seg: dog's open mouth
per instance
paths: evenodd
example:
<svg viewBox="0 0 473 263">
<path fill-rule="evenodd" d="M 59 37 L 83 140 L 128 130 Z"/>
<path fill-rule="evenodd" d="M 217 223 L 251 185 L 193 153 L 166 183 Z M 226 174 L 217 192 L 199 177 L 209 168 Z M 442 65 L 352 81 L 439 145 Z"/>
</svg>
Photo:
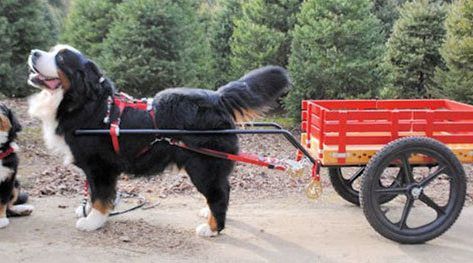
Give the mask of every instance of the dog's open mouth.
<svg viewBox="0 0 473 263">
<path fill-rule="evenodd" d="M 30 81 L 34 84 L 38 86 L 42 86 L 47 88 L 51 90 L 55 90 L 59 88 L 61 86 L 61 82 L 59 78 L 55 78 L 47 77 L 43 75 L 37 71 L 33 69 L 30 69 Z"/>
</svg>

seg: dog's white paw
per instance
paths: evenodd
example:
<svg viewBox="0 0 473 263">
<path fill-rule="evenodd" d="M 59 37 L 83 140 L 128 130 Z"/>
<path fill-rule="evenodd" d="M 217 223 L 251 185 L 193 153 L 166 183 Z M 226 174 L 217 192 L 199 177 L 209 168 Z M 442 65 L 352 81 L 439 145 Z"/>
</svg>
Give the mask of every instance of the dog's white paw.
<svg viewBox="0 0 473 263">
<path fill-rule="evenodd" d="M 35 208 L 31 205 L 21 204 L 23 205 L 15 205 L 11 207 L 10 208 L 11 211 L 16 214 L 23 216 L 27 216 L 31 214 Z"/>
<path fill-rule="evenodd" d="M 82 231 L 93 231 L 98 229 L 104 226 L 107 220 L 108 216 L 109 215 L 105 215 L 98 211 L 94 209 L 92 209 L 90 213 L 87 217 L 80 218 L 76 223 L 76 228 Z"/>
<path fill-rule="evenodd" d="M 198 236 L 205 237 L 214 237 L 218 235 L 218 231 L 212 231 L 209 224 L 205 223 L 200 225 L 196 228 L 196 233 Z"/>
<path fill-rule="evenodd" d="M 207 207 L 200 209 L 198 214 L 199 216 L 204 218 L 208 218 L 210 214 L 210 209 Z"/>
<path fill-rule="evenodd" d="M 80 206 L 76 208 L 75 213 L 75 214 L 77 218 L 81 218 L 85 217 L 90 213 L 90 209 L 91 209 L 90 203 L 87 203 L 85 206 L 85 216 L 84 213 L 84 205 L 80 205 Z"/>
<path fill-rule="evenodd" d="M 0 218 L 0 228 L 4 228 L 9 225 L 9 219 L 7 218 Z"/>
</svg>

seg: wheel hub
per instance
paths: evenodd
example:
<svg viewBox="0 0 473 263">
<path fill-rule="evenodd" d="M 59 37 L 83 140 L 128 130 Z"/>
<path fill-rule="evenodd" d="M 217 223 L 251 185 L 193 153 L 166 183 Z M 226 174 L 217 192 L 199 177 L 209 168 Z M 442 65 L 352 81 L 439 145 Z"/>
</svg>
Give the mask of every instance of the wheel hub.
<svg viewBox="0 0 473 263">
<path fill-rule="evenodd" d="M 422 194 L 423 188 L 421 187 L 416 186 L 412 188 L 410 192 L 412 196 L 414 199 L 418 199 L 421 194 Z"/>
</svg>

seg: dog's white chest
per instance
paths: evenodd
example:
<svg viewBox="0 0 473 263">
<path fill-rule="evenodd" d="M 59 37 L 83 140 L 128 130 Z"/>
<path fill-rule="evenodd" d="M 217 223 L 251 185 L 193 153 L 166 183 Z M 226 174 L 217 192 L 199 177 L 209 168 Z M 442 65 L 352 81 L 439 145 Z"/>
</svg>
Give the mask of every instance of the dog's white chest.
<svg viewBox="0 0 473 263">
<path fill-rule="evenodd" d="M 56 134 L 56 129 L 58 125 L 56 118 L 58 108 L 63 98 L 63 89 L 59 89 L 54 91 L 50 91 L 44 90 L 39 93 L 34 95 L 28 100 L 29 104 L 29 109 L 28 111 L 31 116 L 40 119 L 42 122 L 43 137 L 47 148 L 54 154 L 64 157 L 64 164 L 67 165 L 72 163 L 74 159 L 69 147 L 65 141 L 64 137 Z"/>
</svg>

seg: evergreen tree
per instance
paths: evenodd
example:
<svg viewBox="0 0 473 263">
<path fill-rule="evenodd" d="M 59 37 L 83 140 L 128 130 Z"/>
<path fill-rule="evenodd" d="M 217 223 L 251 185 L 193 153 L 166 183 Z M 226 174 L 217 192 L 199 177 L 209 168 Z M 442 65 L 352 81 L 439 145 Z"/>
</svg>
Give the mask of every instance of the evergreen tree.
<svg viewBox="0 0 473 263">
<path fill-rule="evenodd" d="M 273 1 L 263 0 L 255 0 L 251 1 L 245 1 L 242 6 L 243 14 L 241 18 L 234 21 L 235 27 L 232 38 L 231 49 L 232 53 L 231 62 L 232 69 L 234 76 L 238 76 L 253 68 L 269 64 L 285 66 L 287 65 L 290 52 L 291 34 L 288 33 L 294 27 L 296 15 L 299 11 L 302 0 L 277 0 Z"/>
<path fill-rule="evenodd" d="M 436 67 L 444 68 L 444 63 L 438 50 L 442 43 L 445 32 L 443 24 L 445 16 L 445 10 L 443 5 L 437 1 L 420 0 L 413 2 L 406 2 L 400 10 L 400 18 L 396 21 L 393 31 L 387 43 L 387 49 L 385 58 L 386 68 L 389 72 L 391 81 L 386 91 L 389 94 L 404 98 L 421 98 L 430 96 L 435 85 L 433 80 Z"/>
<path fill-rule="evenodd" d="M 160 1 L 148 0 L 136 0 L 122 3 L 116 9 L 117 14 L 104 43 L 103 54 L 101 60 L 106 71 L 121 89 L 131 93 L 145 96 L 152 95 L 156 92 L 170 87 L 182 85 L 204 87 L 209 84 L 206 71 L 209 64 L 208 52 L 209 48 L 204 38 L 203 28 L 198 23 L 195 1 L 180 1 L 164 0 Z"/>
<path fill-rule="evenodd" d="M 232 36 L 234 31 L 234 19 L 241 16 L 241 4 L 244 0 L 237 0 L 233 1 L 222 1 L 220 9 L 216 12 L 211 21 L 210 30 L 210 42 L 212 54 L 215 63 L 214 66 L 214 78 L 213 82 L 215 87 L 218 87 L 228 82 L 231 77 L 231 64 L 230 66 L 231 49 L 230 45 Z"/>
<path fill-rule="evenodd" d="M 373 3 L 374 3 L 373 8 L 374 13 L 382 23 L 383 31 L 385 34 L 385 39 L 387 40 L 392 32 L 393 24 L 399 18 L 399 13 L 398 8 L 407 0 L 374 0 Z"/>
<path fill-rule="evenodd" d="M 28 95 L 32 90 L 27 84 L 27 78 L 28 72 L 26 62 L 31 49 L 36 48 L 41 48 L 45 49 L 55 43 L 57 38 L 57 24 L 51 14 L 48 6 L 46 2 L 41 0 L 2 0 L 0 3 L 0 66 L 0 92 L 8 96 L 17 96 L 19 97 Z"/>
<path fill-rule="evenodd" d="M 103 46 L 102 42 L 103 42 L 107 35 L 114 18 L 114 11 L 117 4 L 121 2 L 121 0 L 83 0 L 79 1 L 73 1 L 70 12 L 65 22 L 64 29 L 61 36 L 62 41 L 71 45 L 92 58 L 97 58 L 100 56 Z"/>
<path fill-rule="evenodd" d="M 383 37 L 380 21 L 371 12 L 371 2 L 367 0 L 354 0 L 350 1 L 340 0 L 327 1 L 323 0 L 308 0 L 303 3 L 293 34 L 292 51 L 289 64 L 289 68 L 293 78 L 294 87 L 285 99 L 285 105 L 291 115 L 298 118 L 300 114 L 301 99 L 331 99 L 364 98 L 374 97 L 382 78 L 378 65 L 381 61 Z"/>
<path fill-rule="evenodd" d="M 463 101 L 469 103 L 473 103 L 473 0 L 459 0 L 454 2 L 449 11 L 445 24 L 447 32 L 446 35 L 446 40 L 442 46 L 440 52 L 446 63 L 446 70 L 437 69 L 436 75 L 436 79 L 439 84 L 440 93 L 456 100 Z"/>
</svg>

